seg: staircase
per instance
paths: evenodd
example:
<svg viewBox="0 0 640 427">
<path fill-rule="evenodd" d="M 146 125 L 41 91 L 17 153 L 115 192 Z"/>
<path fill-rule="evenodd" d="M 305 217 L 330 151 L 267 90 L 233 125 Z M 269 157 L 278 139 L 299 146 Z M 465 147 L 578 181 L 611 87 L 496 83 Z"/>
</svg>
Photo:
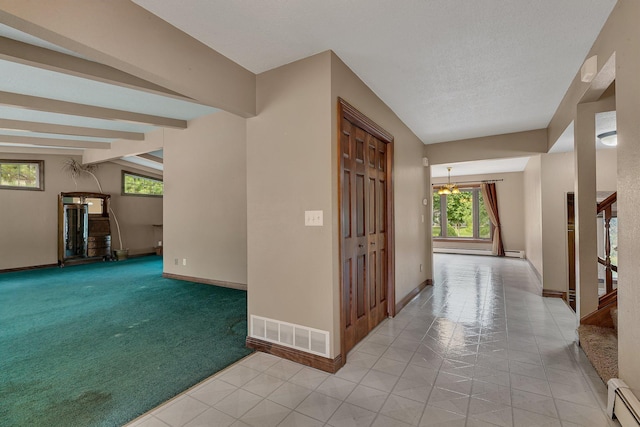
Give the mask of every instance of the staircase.
<svg viewBox="0 0 640 427">
<path fill-rule="evenodd" d="M 613 217 L 613 211 L 612 207 L 617 198 L 617 193 L 614 193 L 598 204 L 598 215 L 603 217 L 605 230 L 604 257 L 598 257 L 598 263 L 605 267 L 605 293 L 599 297 L 598 309 L 582 318 L 578 330 L 580 345 L 596 370 L 605 383 L 611 378 L 617 378 L 618 374 L 617 309 L 617 288 L 614 288 L 613 272 L 617 272 L 617 266 L 611 263 L 611 251 L 610 224 Z"/>
</svg>

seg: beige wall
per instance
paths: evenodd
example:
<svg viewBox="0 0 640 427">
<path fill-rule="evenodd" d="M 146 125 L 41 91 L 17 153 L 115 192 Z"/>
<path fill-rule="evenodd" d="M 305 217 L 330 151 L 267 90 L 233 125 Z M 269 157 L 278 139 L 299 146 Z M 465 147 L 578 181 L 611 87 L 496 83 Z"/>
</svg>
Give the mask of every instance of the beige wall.
<svg viewBox="0 0 640 427">
<path fill-rule="evenodd" d="M 640 309 L 640 289 L 635 278 L 640 277 L 640 265 L 637 261 L 640 255 L 640 217 L 636 211 L 640 203 L 640 180 L 637 166 L 640 162 L 640 121 L 636 120 L 640 107 L 640 80 L 637 73 L 640 68 L 640 28 L 637 24 L 637 18 L 640 14 L 640 2 L 633 0 L 619 0 L 587 56 L 597 55 L 599 72 L 607 60 L 615 54 L 615 80 L 618 141 L 617 158 L 618 220 L 619 227 L 618 315 L 618 355 L 619 375 L 632 389 L 636 396 L 640 397 L 640 364 L 636 361 L 640 350 Z M 590 86 L 580 81 L 580 73 L 578 72 L 549 125 L 549 144 L 553 144 L 575 117 L 576 106 Z"/>
<path fill-rule="evenodd" d="M 430 171 L 422 165 L 422 161 L 424 145 L 417 137 L 336 55 L 332 54 L 331 70 L 332 84 L 331 106 L 333 159 L 338 159 L 337 148 L 338 127 L 337 120 L 337 98 L 341 97 L 391 134 L 394 138 L 394 166 L 393 177 L 395 225 L 395 281 L 396 303 L 425 280 L 432 278 L 432 266 L 430 230 Z M 337 160 L 332 162 L 333 200 L 337 200 L 337 180 L 339 173 Z M 339 233 L 337 229 L 333 232 L 334 244 L 334 264 L 337 268 L 340 264 L 337 247 Z M 333 214 L 337 225 L 338 205 L 334 204 Z M 336 301 L 339 301 L 339 287 L 335 286 Z M 429 201 L 429 206 L 422 205 L 425 198 Z M 334 279 L 339 283 L 336 269 Z"/>
<path fill-rule="evenodd" d="M 567 252 L 566 207 L 566 193 L 574 191 L 574 160 L 573 151 L 568 153 L 546 154 L 540 156 L 539 161 L 534 158 L 528 163 L 525 173 L 525 202 L 527 206 L 527 256 L 541 276 L 544 289 L 566 292 L 568 288 Z M 615 179 L 617 167 L 615 148 L 596 151 L 596 185 L 598 191 L 615 191 Z M 538 221 L 536 214 L 538 196 L 540 200 L 541 217 L 540 222 L 541 235 L 538 239 Z M 539 175 L 540 179 L 538 184 L 535 177 Z"/>
<path fill-rule="evenodd" d="M 121 196 L 121 171 L 125 170 L 140 173 L 144 175 L 162 179 L 161 175 L 146 170 L 142 171 L 134 167 L 123 166 L 109 162 L 98 164 L 98 170 L 96 174 L 100 181 L 105 193 L 111 194 L 112 208 L 115 212 L 120 225 L 124 248 L 128 248 L 131 255 L 152 253 L 157 243 L 158 230 L 152 224 L 162 224 L 163 206 L 163 198 L 159 197 L 127 196 Z M 98 191 L 92 178 L 85 178 L 78 183 L 79 191 Z M 113 248 L 119 248 L 116 227 L 112 217 L 111 222 L 112 244 Z"/>
<path fill-rule="evenodd" d="M 541 175 L 541 155 L 531 157 L 527 164 L 523 173 L 524 216 L 525 220 L 525 249 L 526 257 L 529 261 L 541 279 L 543 272 L 542 224 Z"/>
<path fill-rule="evenodd" d="M 70 156 L 0 153 L 0 158 L 45 161 L 45 191 L 0 190 L 0 266 L 0 270 L 57 263 L 58 227 L 58 196 L 60 192 L 77 191 L 99 191 L 94 180 L 88 176 L 78 179 L 77 186 L 70 177 L 63 172 L 64 163 Z M 96 174 L 101 183 L 104 192 L 112 195 L 112 207 L 118 217 L 125 247 L 129 248 L 131 254 L 154 252 L 153 248 L 157 243 L 153 224 L 162 223 L 162 198 L 127 196 L 121 196 L 121 169 L 151 175 L 148 171 L 140 171 L 132 167 L 124 167 L 111 163 L 99 164 Z M 112 218 L 111 223 L 113 249 L 119 247 L 115 224 Z"/>
<path fill-rule="evenodd" d="M 164 138 L 164 168 L 165 184 L 164 207 L 164 272 L 174 274 L 243 285 L 247 285 L 246 160 L 246 120 L 225 112 L 219 112 L 189 122 L 188 128 L 184 130 L 168 130 L 156 132 L 147 138 Z M 187 260 L 186 265 L 181 264 L 183 259 Z M 179 260 L 176 266 L 175 259 Z"/>
<path fill-rule="evenodd" d="M 596 181 L 597 191 L 609 191 L 613 192 L 617 190 L 618 149 L 605 149 L 596 151 Z"/>
<path fill-rule="evenodd" d="M 486 180 L 498 180 L 496 187 L 504 250 L 525 250 L 525 236 L 523 178 L 523 172 L 507 173 L 474 175 L 455 177 L 451 182 L 464 181 L 480 182 Z M 491 250 L 492 244 L 488 243 L 457 242 L 433 241 L 433 247 L 439 248 L 482 249 Z M 446 183 L 448 178 L 432 178 L 432 183 L 436 185 Z"/>
<path fill-rule="evenodd" d="M 257 75 L 257 117 L 247 120 L 247 158 L 248 300 L 248 313 L 331 332 L 333 338 L 333 274 L 332 243 L 334 228 L 332 214 L 332 168 L 330 88 L 330 54 L 324 53 Z M 304 210 L 323 210 L 324 227 L 304 227 Z"/>
<path fill-rule="evenodd" d="M 542 273 L 542 284 L 544 290 L 555 290 L 564 292 L 568 291 L 567 252 L 567 234 L 566 225 L 567 221 L 566 194 L 574 191 L 574 160 L 573 151 L 568 153 L 546 154 L 541 156 L 541 197 L 542 219 L 542 242 L 544 271 Z"/>
<path fill-rule="evenodd" d="M 424 155 L 429 158 L 429 163 L 433 165 L 457 162 L 505 158 L 523 157 L 547 152 L 547 133 L 545 129 L 537 129 L 528 131 L 452 141 L 425 145 L 423 149 Z"/>
<path fill-rule="evenodd" d="M 640 80 L 637 75 L 640 68 L 640 27 L 637 22 L 637 18 L 640 14 L 640 2 L 633 0 L 619 0 L 599 39 L 612 39 L 616 41 L 616 96 L 617 128 L 619 137 L 617 186 L 618 190 L 619 254 L 619 283 L 618 287 L 619 329 L 618 333 L 619 343 L 619 375 L 632 389 L 636 396 L 640 398 L 640 364 L 637 359 L 640 352 L 640 309 L 640 287 L 637 280 L 640 275 L 640 216 L 637 211 L 640 204 L 640 178 L 637 167 L 640 163 L 640 122 L 637 115 L 640 110 Z"/>
<path fill-rule="evenodd" d="M 338 173 L 337 138 L 337 96 L 342 97 L 384 128 L 394 136 L 395 153 L 394 170 L 396 253 L 396 300 L 400 299 L 431 276 L 431 261 L 425 226 L 428 222 L 428 208 L 422 205 L 422 200 L 427 197 L 428 169 L 422 166 L 422 144 L 396 116 L 330 51 L 258 75 L 258 116 L 247 120 L 247 189 L 249 313 L 331 332 L 331 357 L 339 355 L 340 321 L 339 276 L 340 272 L 337 191 Z M 324 227 L 304 227 L 304 210 L 323 210 Z"/>
</svg>

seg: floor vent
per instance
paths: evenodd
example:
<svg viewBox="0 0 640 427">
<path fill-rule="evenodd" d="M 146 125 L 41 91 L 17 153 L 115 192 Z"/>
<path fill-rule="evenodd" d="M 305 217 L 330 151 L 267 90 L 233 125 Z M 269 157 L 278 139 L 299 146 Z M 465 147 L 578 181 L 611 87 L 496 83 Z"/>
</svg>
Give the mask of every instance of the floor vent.
<svg viewBox="0 0 640 427">
<path fill-rule="evenodd" d="M 634 394 L 622 380 L 615 378 L 608 380 L 608 401 L 607 412 L 610 418 L 617 418 L 620 423 L 623 427 L 635 427 L 640 426 L 640 403 Z"/>
<path fill-rule="evenodd" d="M 317 355 L 329 357 L 329 332 L 262 317 L 251 315 L 251 327 L 250 336 L 256 338 Z"/>
</svg>

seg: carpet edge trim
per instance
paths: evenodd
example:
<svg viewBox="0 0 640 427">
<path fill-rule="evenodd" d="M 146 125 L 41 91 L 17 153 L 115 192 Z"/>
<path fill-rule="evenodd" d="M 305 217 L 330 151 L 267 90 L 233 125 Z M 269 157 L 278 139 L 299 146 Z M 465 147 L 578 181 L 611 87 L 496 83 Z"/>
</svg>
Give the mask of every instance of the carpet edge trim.
<svg viewBox="0 0 640 427">
<path fill-rule="evenodd" d="M 161 277 L 172 279 L 192 282 L 211 285 L 229 288 L 240 290 L 247 291 L 248 287 L 246 284 L 243 284 L 231 282 L 202 278 L 197 277 L 180 275 L 171 273 L 167 273 L 163 272 Z"/>
</svg>

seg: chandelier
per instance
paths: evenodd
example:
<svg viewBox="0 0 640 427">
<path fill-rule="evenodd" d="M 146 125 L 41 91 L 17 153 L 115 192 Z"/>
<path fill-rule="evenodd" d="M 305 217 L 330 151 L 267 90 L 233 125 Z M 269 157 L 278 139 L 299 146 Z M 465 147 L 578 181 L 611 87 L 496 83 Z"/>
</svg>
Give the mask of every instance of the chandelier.
<svg viewBox="0 0 640 427">
<path fill-rule="evenodd" d="M 447 167 L 448 173 L 448 183 L 444 184 L 439 188 L 438 193 L 440 195 L 456 194 L 460 193 L 460 191 L 456 185 L 451 183 L 450 174 L 452 167 Z"/>
</svg>

